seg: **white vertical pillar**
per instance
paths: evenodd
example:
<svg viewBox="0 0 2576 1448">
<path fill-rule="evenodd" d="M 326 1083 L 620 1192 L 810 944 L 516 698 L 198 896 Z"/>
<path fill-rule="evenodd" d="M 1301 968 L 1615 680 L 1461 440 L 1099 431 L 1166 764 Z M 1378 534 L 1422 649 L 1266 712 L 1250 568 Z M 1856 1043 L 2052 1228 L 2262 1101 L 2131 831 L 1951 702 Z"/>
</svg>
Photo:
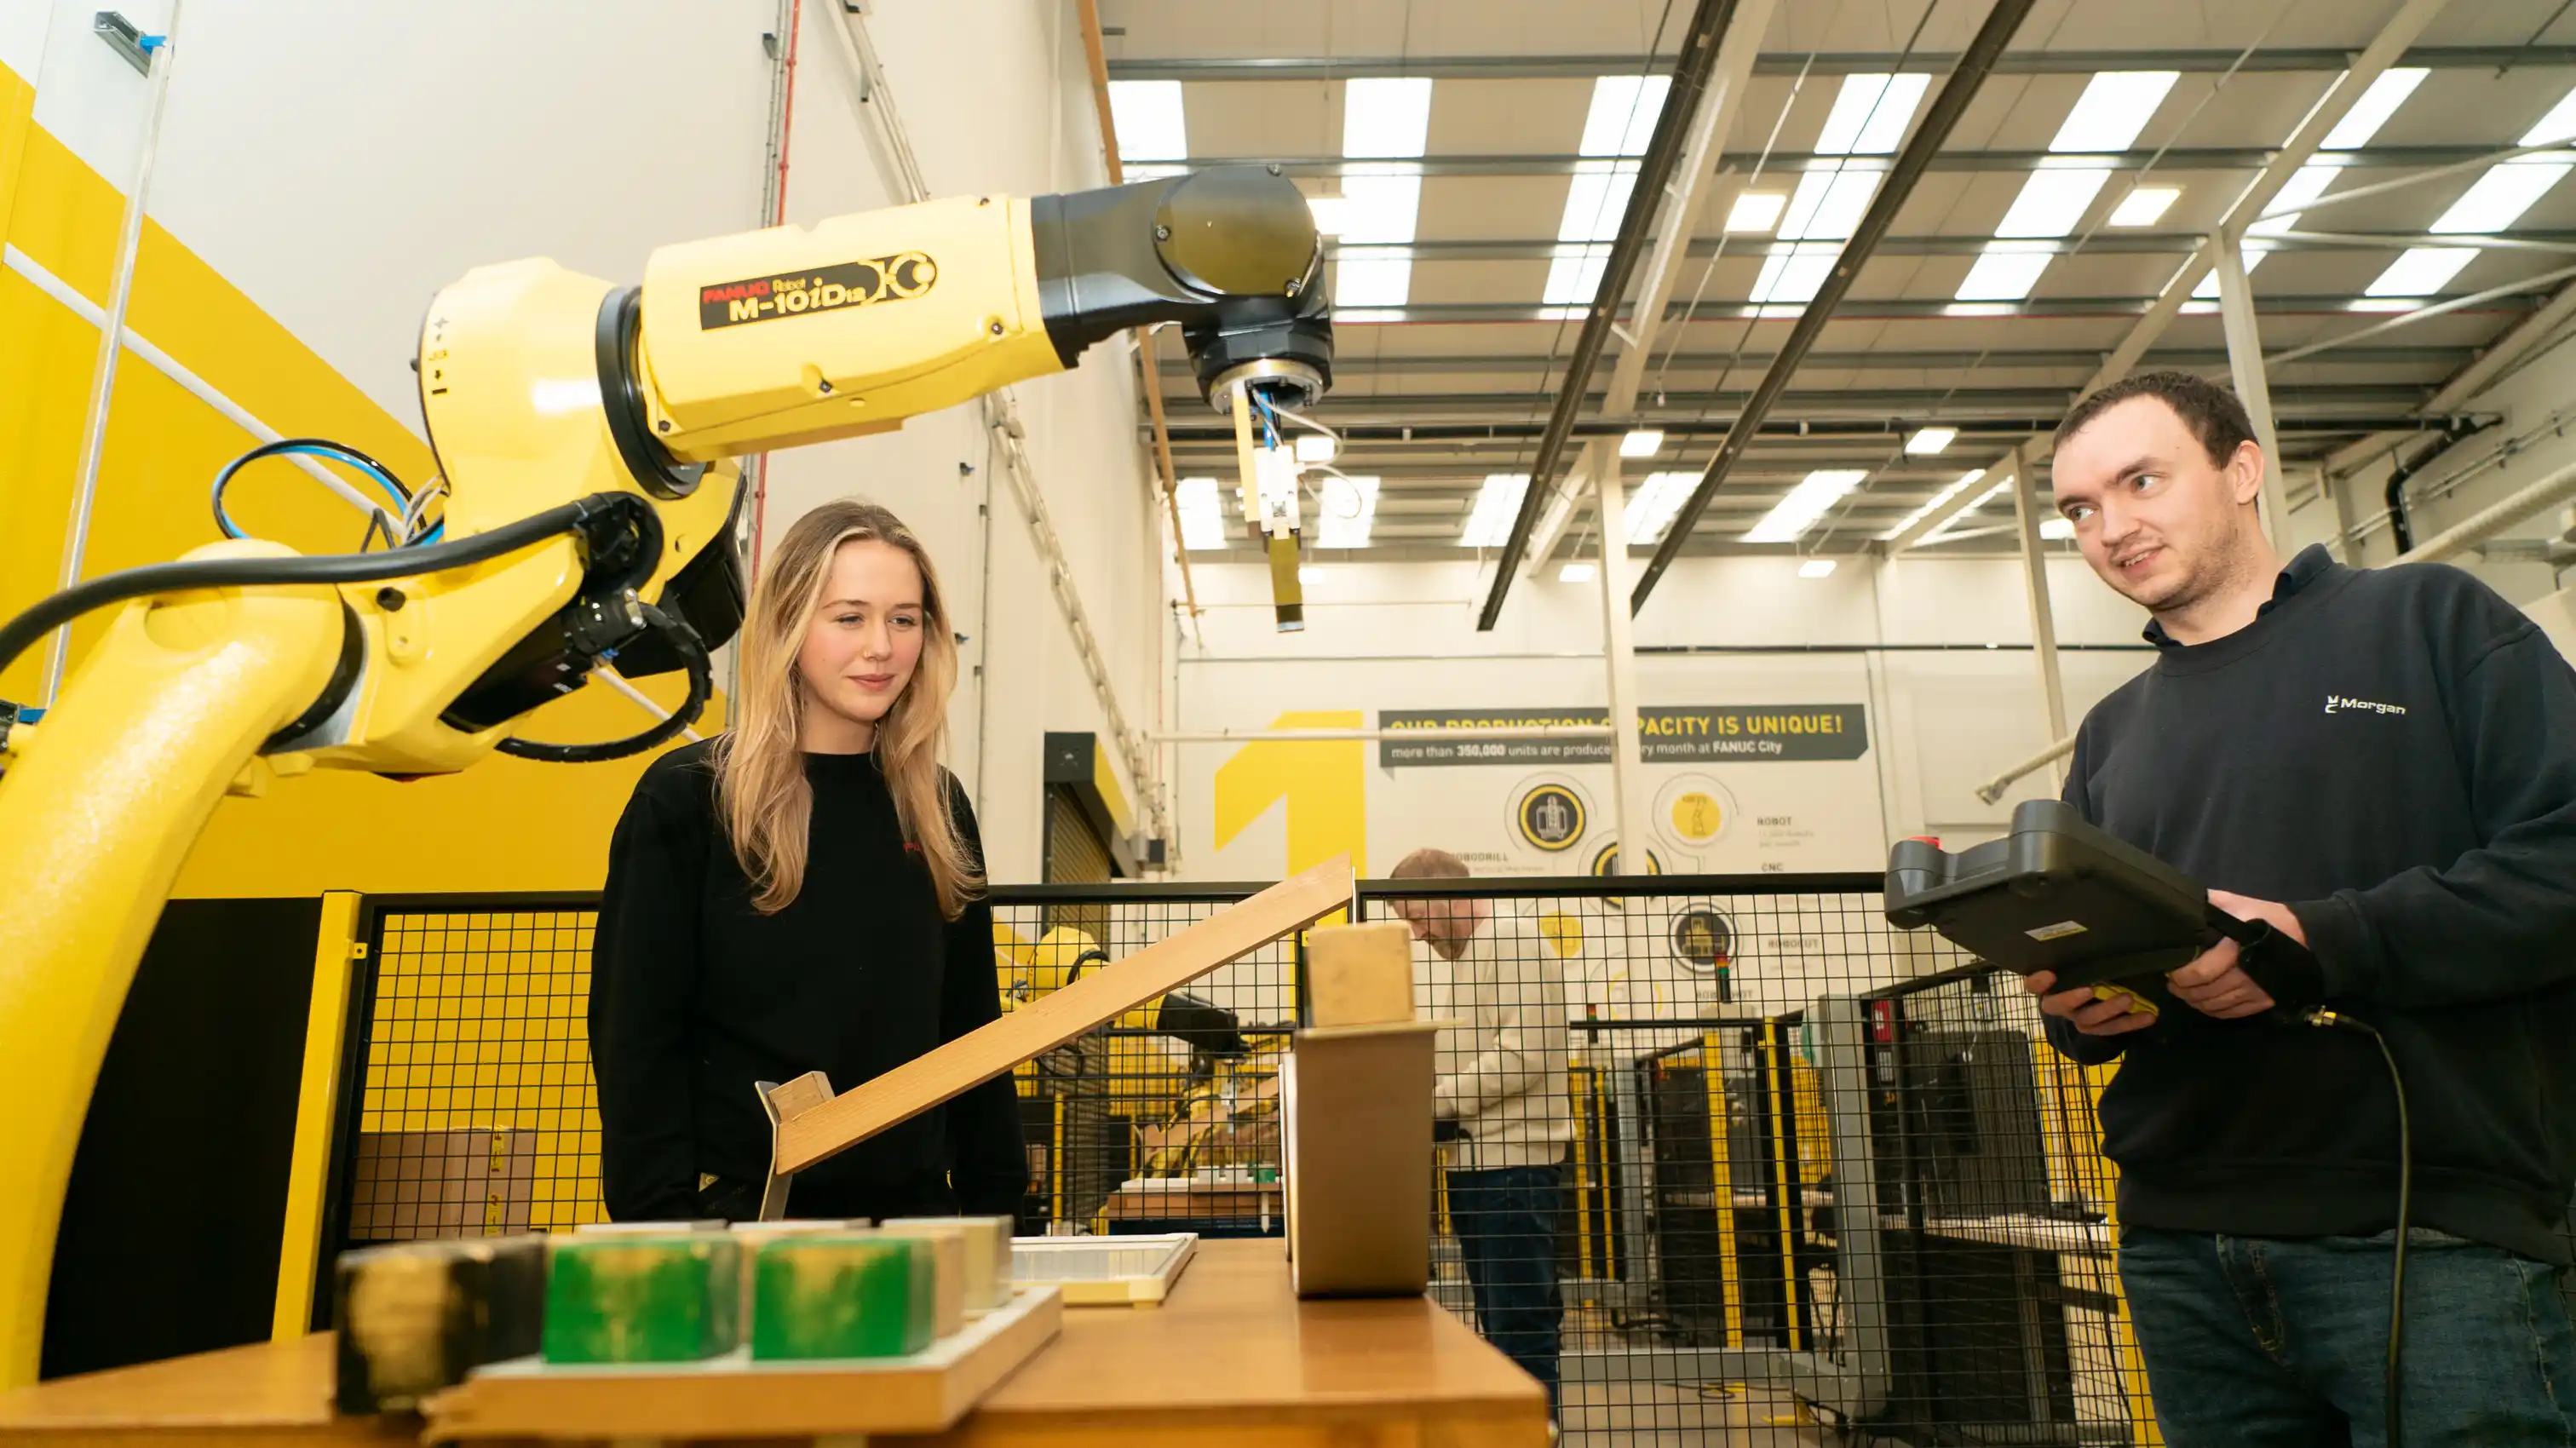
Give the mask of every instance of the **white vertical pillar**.
<svg viewBox="0 0 2576 1448">
<path fill-rule="evenodd" d="M 2052 741 L 2066 738 L 2068 731 L 2062 679 L 2054 631 L 2051 599 L 2039 531 L 2039 511 L 2033 502 L 2027 449 L 2017 443 L 2011 459 L 2014 510 L 2026 583 L 2034 651 L 2046 714 L 2047 738 Z M 2063 781 L 2065 764 L 2062 758 L 2056 763 L 2057 777 Z"/>
<path fill-rule="evenodd" d="M 2249 414 L 2266 463 L 2260 503 L 2260 523 L 2276 549 L 2286 553 L 2289 548 L 2286 501 L 2281 462 L 2253 301 L 2238 241 L 2222 234 L 2209 239 L 2219 285 L 2221 314 L 2235 392 Z"/>
<path fill-rule="evenodd" d="M 1620 853 L 1614 863 L 1618 874 L 1646 874 L 1650 813 L 1645 797 L 1629 602 L 1633 572 L 1627 550 L 1623 481 L 1615 438 L 1589 439 L 1577 464 L 1588 471 L 1595 487 L 1601 542 L 1599 577 L 1602 593 L 1605 656 L 1609 691 L 1608 722 L 1612 730 L 1613 818 Z"/>
</svg>

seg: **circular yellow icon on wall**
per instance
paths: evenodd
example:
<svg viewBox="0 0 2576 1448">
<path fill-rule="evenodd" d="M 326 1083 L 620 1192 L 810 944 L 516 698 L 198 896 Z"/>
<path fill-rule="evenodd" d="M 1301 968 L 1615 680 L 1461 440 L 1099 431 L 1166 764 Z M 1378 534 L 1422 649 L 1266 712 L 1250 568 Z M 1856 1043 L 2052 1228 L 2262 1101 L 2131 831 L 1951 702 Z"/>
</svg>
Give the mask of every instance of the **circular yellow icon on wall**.
<svg viewBox="0 0 2576 1448">
<path fill-rule="evenodd" d="M 1732 793 L 1714 775 L 1692 770 L 1666 778 L 1654 796 L 1652 820 L 1655 834 L 1670 846 L 1689 855 L 1712 848 L 1731 831 L 1740 808 Z M 1709 861 L 1702 859 L 1699 867 L 1706 867 Z"/>
<path fill-rule="evenodd" d="M 1686 843 L 1696 845 L 1705 844 L 1717 837 L 1723 826 L 1724 812 L 1717 800 L 1707 791 L 1693 789 L 1681 793 L 1671 804 L 1670 821 L 1673 834 Z"/>
<path fill-rule="evenodd" d="M 1571 848 L 1582 838 L 1586 823 L 1585 809 L 1581 800 L 1572 790 L 1561 784 L 1548 783 L 1539 785 L 1527 791 L 1519 801 L 1515 814 L 1520 836 L 1534 848 L 1553 854 Z"/>
</svg>

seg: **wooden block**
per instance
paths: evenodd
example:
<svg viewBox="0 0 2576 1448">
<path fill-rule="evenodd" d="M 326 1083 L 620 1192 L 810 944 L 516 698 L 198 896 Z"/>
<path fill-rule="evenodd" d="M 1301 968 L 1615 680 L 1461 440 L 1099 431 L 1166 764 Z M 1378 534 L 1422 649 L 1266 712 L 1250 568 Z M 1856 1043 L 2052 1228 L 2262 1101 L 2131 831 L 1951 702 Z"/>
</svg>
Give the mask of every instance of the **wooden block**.
<svg viewBox="0 0 2576 1448">
<path fill-rule="evenodd" d="M 678 1231 L 662 1237 L 566 1234 L 549 1242 L 545 1312 L 540 1349 L 546 1361 L 557 1364 L 676 1362 L 702 1360 L 732 1351 L 739 1342 L 743 1282 L 739 1243 L 727 1232 Z"/>
<path fill-rule="evenodd" d="M 1427 1286 L 1430 1242 L 1434 1047 L 1439 1021 L 1326 1028 L 1300 1032 L 1283 1066 L 1288 1234 L 1293 1285 L 1300 1296 L 1416 1296 Z"/>
<path fill-rule="evenodd" d="M 490 1361 L 532 1353 L 538 1344 L 546 1276 L 546 1237 L 523 1235 L 390 1246 L 342 1253 L 335 1266 L 338 1333 L 337 1403 L 342 1413 L 365 1414 L 411 1407 L 424 1396 L 462 1381 L 469 1370 Z"/>
<path fill-rule="evenodd" d="M 1346 854 L 1310 869 L 1115 963 L 1087 972 L 1076 981 L 956 1040 L 793 1116 L 782 1111 L 774 1173 L 798 1173 L 1155 998 L 1351 904 L 1353 882 L 1351 862 Z"/>
<path fill-rule="evenodd" d="M 965 1233 L 957 1218 L 890 1219 L 880 1224 L 880 1235 L 918 1239 L 930 1256 L 933 1274 L 933 1336 L 944 1339 L 958 1331 L 963 1324 L 966 1295 Z"/>
<path fill-rule="evenodd" d="M 1011 1299 L 1011 1234 L 1015 1223 L 1010 1216 L 890 1219 L 882 1225 L 889 1232 L 922 1224 L 955 1230 L 963 1241 L 964 1305 L 968 1312 L 988 1311 L 1006 1305 Z"/>
<path fill-rule="evenodd" d="M 1415 1018 L 1410 927 L 1400 920 L 1317 928 L 1307 936 L 1306 972 L 1310 1025 L 1323 1028 L 1409 1022 Z"/>
<path fill-rule="evenodd" d="M 828 1360 L 899 1357 L 922 1352 L 938 1339 L 939 1283 L 933 1241 L 869 1232 L 781 1237 L 764 1243 L 755 1256 L 750 1341 L 754 1361 Z"/>
</svg>

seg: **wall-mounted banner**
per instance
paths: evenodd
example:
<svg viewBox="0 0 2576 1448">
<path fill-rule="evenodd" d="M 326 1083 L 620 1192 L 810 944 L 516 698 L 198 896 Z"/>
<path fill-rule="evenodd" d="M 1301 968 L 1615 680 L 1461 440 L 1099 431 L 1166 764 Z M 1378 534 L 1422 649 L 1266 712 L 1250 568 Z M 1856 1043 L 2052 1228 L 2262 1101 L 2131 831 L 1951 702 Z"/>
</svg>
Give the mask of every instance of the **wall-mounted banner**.
<svg viewBox="0 0 2576 1448">
<path fill-rule="evenodd" d="M 1651 707 L 1639 710 L 1642 758 L 1649 763 L 1713 761 L 1780 762 L 1859 759 L 1868 749 L 1865 706 L 1856 704 Z M 1612 753 L 1608 739 L 1505 739 L 1441 740 L 1443 730 L 1604 725 L 1608 716 L 1603 708 L 1387 711 L 1378 712 L 1379 729 L 1421 731 L 1422 738 L 1380 740 L 1378 763 L 1384 769 L 1436 766 L 1607 763 Z"/>
</svg>

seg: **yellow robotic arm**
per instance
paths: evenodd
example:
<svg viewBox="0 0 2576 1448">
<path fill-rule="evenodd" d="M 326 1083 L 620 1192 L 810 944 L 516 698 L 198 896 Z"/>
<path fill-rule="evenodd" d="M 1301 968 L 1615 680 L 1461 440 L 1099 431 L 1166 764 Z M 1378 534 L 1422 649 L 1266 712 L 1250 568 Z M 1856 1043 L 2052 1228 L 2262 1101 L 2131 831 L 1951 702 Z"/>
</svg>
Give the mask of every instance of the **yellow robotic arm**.
<svg viewBox="0 0 2576 1448">
<path fill-rule="evenodd" d="M 15 1128 L 0 1158 L 0 1389 L 34 1379 L 59 1208 L 98 1067 L 160 904 L 219 797 L 323 766 L 404 775 L 461 770 L 493 750 L 567 763 L 617 757 L 661 744 L 693 720 L 712 690 L 706 654 L 738 628 L 744 603 L 735 455 L 894 428 L 907 418 L 1071 365 L 1089 344 L 1140 324 L 1178 323 L 1204 395 L 1222 407 L 1239 391 L 1301 405 L 1330 385 L 1331 332 L 1312 217 L 1296 188 L 1270 171 L 1234 167 L 1082 194 L 959 198 L 666 248 L 651 257 L 641 287 L 617 287 L 537 259 L 479 268 L 436 296 L 419 339 L 420 400 L 447 493 L 444 543 L 316 559 L 247 538 L 78 585 L 0 627 L 0 669 L 82 613 L 124 605 L 37 730 L 10 728 L 15 710 L 0 704 L 0 1092 Z M 689 703 L 657 729 L 603 746 L 519 740 L 520 721 L 611 658 L 629 676 L 686 670 Z"/>
</svg>

